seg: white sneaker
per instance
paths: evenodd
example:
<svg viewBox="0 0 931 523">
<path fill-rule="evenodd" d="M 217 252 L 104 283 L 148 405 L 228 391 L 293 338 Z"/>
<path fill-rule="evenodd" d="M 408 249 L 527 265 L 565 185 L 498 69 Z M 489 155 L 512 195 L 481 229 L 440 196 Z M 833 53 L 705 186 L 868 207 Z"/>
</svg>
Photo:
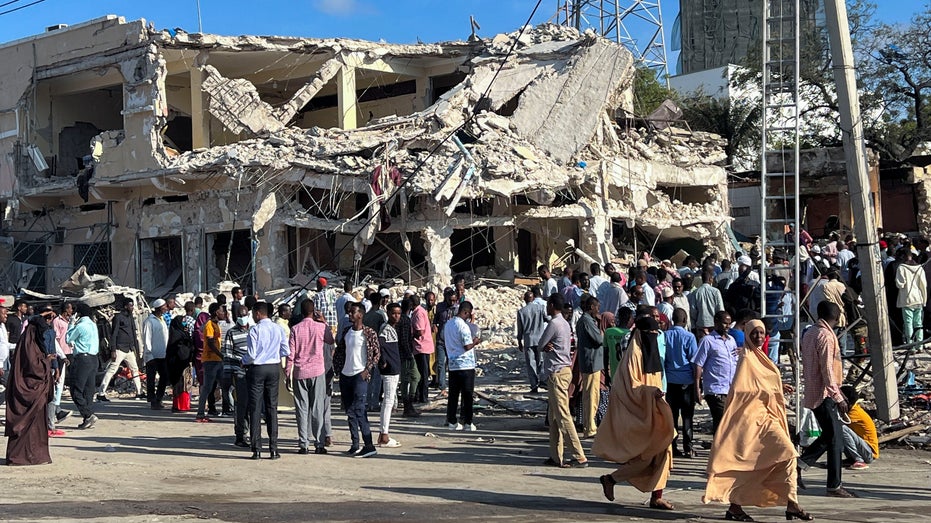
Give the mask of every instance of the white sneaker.
<svg viewBox="0 0 931 523">
<path fill-rule="evenodd" d="M 477 431 L 477 427 L 473 424 L 469 424 L 464 426 L 464 430 L 467 431 L 472 432 Z"/>
<path fill-rule="evenodd" d="M 462 431 L 463 429 L 463 425 L 459 423 L 453 424 L 448 422 L 447 427 L 449 430 Z"/>
</svg>

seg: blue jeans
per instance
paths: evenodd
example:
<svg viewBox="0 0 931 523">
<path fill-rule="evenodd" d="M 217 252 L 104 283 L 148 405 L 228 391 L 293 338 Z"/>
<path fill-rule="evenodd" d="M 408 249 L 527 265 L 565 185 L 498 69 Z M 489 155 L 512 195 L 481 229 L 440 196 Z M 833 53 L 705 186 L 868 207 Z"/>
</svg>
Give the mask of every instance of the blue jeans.
<svg viewBox="0 0 931 523">
<path fill-rule="evenodd" d="M 223 372 L 223 363 L 220 361 L 208 361 L 203 363 L 202 369 L 204 380 L 200 391 L 197 414 L 198 419 L 205 416 L 205 408 L 208 397 L 212 395 L 215 386 L 221 381 Z"/>
<path fill-rule="evenodd" d="M 351 438 L 351 448 L 359 448 L 360 433 L 365 446 L 369 448 L 373 446 L 372 436 L 366 410 L 366 397 L 369 383 L 362 379 L 361 373 L 351 376 L 340 375 L 339 379 L 341 399 L 344 409 L 347 414 Z"/>
<path fill-rule="evenodd" d="M 438 340 L 436 347 L 436 371 L 438 386 L 440 390 L 447 390 L 448 386 L 447 375 L 448 359 L 445 347 L 445 343 Z"/>
<path fill-rule="evenodd" d="M 779 362 L 779 350 L 780 346 L 781 334 L 779 330 L 774 329 L 770 336 L 768 350 L 768 356 L 771 361 L 778 366 Z"/>
</svg>

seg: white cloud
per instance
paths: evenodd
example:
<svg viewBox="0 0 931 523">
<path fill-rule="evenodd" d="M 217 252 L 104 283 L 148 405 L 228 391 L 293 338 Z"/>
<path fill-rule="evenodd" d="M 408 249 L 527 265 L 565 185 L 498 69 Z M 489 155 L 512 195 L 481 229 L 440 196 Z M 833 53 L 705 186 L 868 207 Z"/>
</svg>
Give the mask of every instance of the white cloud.
<svg viewBox="0 0 931 523">
<path fill-rule="evenodd" d="M 314 5 L 317 9 L 327 14 L 342 16 L 361 13 L 367 11 L 368 7 L 355 0 L 315 0 Z"/>
</svg>

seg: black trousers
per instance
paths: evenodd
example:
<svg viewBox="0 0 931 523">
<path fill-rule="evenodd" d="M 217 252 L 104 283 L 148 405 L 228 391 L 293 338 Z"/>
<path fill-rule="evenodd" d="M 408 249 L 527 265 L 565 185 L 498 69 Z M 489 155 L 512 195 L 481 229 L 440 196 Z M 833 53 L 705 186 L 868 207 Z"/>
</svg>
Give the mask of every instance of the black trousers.
<svg viewBox="0 0 931 523">
<path fill-rule="evenodd" d="M 821 404 L 812 410 L 822 430 L 821 434 L 802 454 L 799 459 L 806 466 L 812 466 L 827 451 L 827 489 L 838 489 L 842 483 L 842 454 L 844 446 L 842 427 L 838 414 L 837 403 L 831 398 L 825 398 Z"/>
<path fill-rule="evenodd" d="M 713 427 L 713 434 L 716 434 L 721 420 L 723 416 L 726 402 L 726 395 L 718 394 L 706 394 L 704 397 L 712 417 Z"/>
<path fill-rule="evenodd" d="M 162 402 L 168 380 L 168 370 L 167 359 L 163 358 L 156 358 L 146 362 L 146 373 L 147 399 L 153 406 Z M 156 383 L 156 373 L 158 378 Z"/>
<path fill-rule="evenodd" d="M 463 425 L 468 425 L 472 423 L 473 415 L 473 398 L 475 375 L 475 369 L 467 370 L 449 370 L 449 377 L 448 401 L 447 410 L 447 422 L 453 424 L 457 424 L 457 408 L 461 400 L 461 405 L 460 418 Z"/>
<path fill-rule="evenodd" d="M 72 380 L 71 393 L 73 401 L 84 419 L 86 419 L 94 414 L 93 409 L 93 405 L 96 388 L 96 374 L 99 367 L 99 361 L 97 355 L 81 354 L 77 354 L 69 371 L 73 375 Z"/>
<path fill-rule="evenodd" d="M 418 370 L 421 376 L 421 380 L 418 386 L 415 402 L 426 402 L 429 396 L 430 368 L 430 354 L 416 354 L 414 355 Z"/>
<path fill-rule="evenodd" d="M 678 432 L 683 436 L 683 452 L 688 455 L 693 449 L 693 422 L 695 402 L 695 389 L 694 384 L 676 384 L 668 383 L 666 399 L 672 410 L 674 422 Z M 673 449 L 677 447 L 678 434 L 673 443 Z M 679 421 L 681 415 L 681 425 Z"/>
<path fill-rule="evenodd" d="M 250 365 L 246 371 L 246 377 L 249 388 L 249 403 L 251 446 L 253 452 L 259 452 L 261 448 L 261 422 L 263 410 L 269 444 L 270 453 L 277 453 L 278 425 L 277 413 L 280 364 L 273 363 L 262 365 Z"/>
</svg>

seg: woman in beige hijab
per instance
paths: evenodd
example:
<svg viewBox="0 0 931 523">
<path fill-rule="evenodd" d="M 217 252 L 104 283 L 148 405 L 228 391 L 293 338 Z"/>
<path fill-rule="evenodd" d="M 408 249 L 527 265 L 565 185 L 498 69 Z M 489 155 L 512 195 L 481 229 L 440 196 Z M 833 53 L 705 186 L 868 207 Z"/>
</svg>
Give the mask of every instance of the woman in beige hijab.
<svg viewBox="0 0 931 523">
<path fill-rule="evenodd" d="M 740 521 L 755 521 L 742 509 L 742 505 L 765 507 L 786 504 L 786 520 L 798 519 L 808 521 L 815 519 L 800 507 L 797 501 L 796 464 L 797 455 L 788 430 L 783 387 L 779 370 L 768 357 L 764 347 L 766 343 L 766 328 L 761 320 L 752 320 L 745 325 L 746 343 L 727 400 L 725 411 L 715 438 L 708 466 L 708 480 L 703 503 L 729 502 L 730 506 L 725 514 L 725 520 Z"/>
<path fill-rule="evenodd" d="M 659 351 L 657 338 L 659 330 L 656 320 L 648 316 L 638 320 L 628 348 L 624 353 L 613 380 L 607 413 L 598 429 L 592 449 L 593 453 L 605 459 L 619 464 L 618 470 L 600 477 L 604 495 L 610 501 L 614 501 L 614 486 L 621 481 L 628 482 L 642 492 L 651 492 L 649 507 L 664 510 L 674 510 L 674 505 L 662 497 L 672 465 L 672 442 L 675 432 L 671 409 L 664 399 L 662 357 Z"/>
</svg>

